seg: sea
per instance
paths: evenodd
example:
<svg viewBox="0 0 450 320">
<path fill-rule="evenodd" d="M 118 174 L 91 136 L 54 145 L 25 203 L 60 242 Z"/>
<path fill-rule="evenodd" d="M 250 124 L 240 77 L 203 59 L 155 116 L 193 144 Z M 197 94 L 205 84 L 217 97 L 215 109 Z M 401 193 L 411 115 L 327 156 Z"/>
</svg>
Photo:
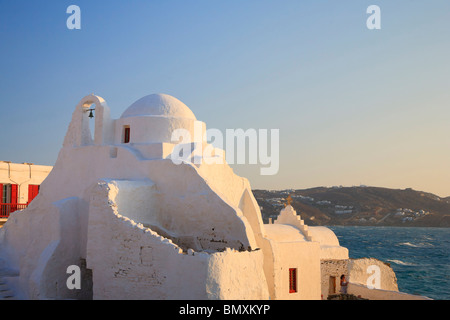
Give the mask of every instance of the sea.
<svg viewBox="0 0 450 320">
<path fill-rule="evenodd" d="M 396 274 L 399 291 L 412 294 L 425 296 L 437 300 L 450 300 L 450 228 L 380 227 L 350 226 L 328 226 L 337 236 L 341 246 L 349 248 L 349 258 L 375 258 L 390 264 Z"/>
</svg>

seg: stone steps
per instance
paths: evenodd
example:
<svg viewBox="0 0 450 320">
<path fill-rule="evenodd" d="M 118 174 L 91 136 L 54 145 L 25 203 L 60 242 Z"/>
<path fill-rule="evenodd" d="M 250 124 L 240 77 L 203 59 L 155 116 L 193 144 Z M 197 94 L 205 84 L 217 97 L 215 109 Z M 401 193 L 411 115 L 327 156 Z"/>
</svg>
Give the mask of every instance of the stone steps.
<svg viewBox="0 0 450 320">
<path fill-rule="evenodd" d="M 307 240 L 310 241 L 315 241 L 310 232 L 308 227 L 301 218 L 299 214 L 298 216 L 295 210 L 291 205 L 287 205 L 284 209 L 281 210 L 280 214 L 277 218 L 274 223 L 286 224 L 291 225 L 299 229 Z"/>
<path fill-rule="evenodd" d="M 12 300 L 16 297 L 14 297 L 14 293 L 13 292 L 9 290 L 4 290 L 6 291 L 0 291 L 0 300 Z"/>
<path fill-rule="evenodd" d="M 6 267 L 4 261 L 0 259 L 0 300 L 16 300 L 16 298 L 14 293 L 8 285 L 6 279 L 4 278 L 18 277 L 19 273 Z"/>
<path fill-rule="evenodd" d="M 15 296 L 14 293 L 9 287 L 3 277 L 0 277 L 0 300 L 15 300 Z"/>
</svg>

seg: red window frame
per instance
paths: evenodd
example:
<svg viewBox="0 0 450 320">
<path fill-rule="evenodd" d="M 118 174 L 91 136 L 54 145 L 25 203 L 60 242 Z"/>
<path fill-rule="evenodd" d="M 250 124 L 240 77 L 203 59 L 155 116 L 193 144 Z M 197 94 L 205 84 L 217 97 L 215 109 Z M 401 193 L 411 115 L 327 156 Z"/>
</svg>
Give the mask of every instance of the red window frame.
<svg viewBox="0 0 450 320">
<path fill-rule="evenodd" d="M 17 204 L 19 199 L 18 189 L 18 185 L 16 184 L 0 184 L 0 203 L 2 203 L 4 194 L 3 193 L 4 186 L 10 186 L 9 193 L 9 197 L 7 197 L 5 203 Z M 8 191 L 6 194 L 6 196 L 8 195 Z"/>
<path fill-rule="evenodd" d="M 130 141 L 130 127 L 124 127 L 124 143 L 129 143 Z"/>
<path fill-rule="evenodd" d="M 297 268 L 289 268 L 289 293 L 296 293 L 297 291 Z"/>
</svg>

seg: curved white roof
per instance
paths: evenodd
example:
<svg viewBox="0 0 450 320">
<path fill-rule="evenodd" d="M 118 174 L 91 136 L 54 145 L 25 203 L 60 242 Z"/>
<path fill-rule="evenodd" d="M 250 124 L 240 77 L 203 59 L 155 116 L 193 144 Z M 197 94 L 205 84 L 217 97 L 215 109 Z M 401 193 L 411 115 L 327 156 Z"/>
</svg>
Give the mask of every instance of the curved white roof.
<svg viewBox="0 0 450 320">
<path fill-rule="evenodd" d="M 294 227 L 289 225 L 281 224 L 266 224 L 264 226 L 266 233 L 266 237 L 270 239 L 275 240 L 279 242 L 305 242 L 306 240 L 304 236 L 301 231 Z"/>
<path fill-rule="evenodd" d="M 322 226 L 310 226 L 308 230 L 314 240 L 319 242 L 321 246 L 332 246 L 338 247 L 340 246 L 339 241 L 337 237 L 334 232 L 330 229 Z"/>
<path fill-rule="evenodd" d="M 189 119 L 196 120 L 194 113 L 182 102 L 176 98 L 166 94 L 151 94 L 140 99 L 135 102 L 122 114 L 121 118 L 141 116 L 156 116 L 176 118 L 185 118 Z"/>
</svg>

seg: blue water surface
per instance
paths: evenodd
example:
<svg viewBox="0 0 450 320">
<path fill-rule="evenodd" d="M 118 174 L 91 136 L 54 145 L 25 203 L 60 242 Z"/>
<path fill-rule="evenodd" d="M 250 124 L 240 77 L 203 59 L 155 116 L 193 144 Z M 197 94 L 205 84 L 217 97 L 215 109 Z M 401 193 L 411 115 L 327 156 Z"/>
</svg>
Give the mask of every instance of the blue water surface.
<svg viewBox="0 0 450 320">
<path fill-rule="evenodd" d="M 424 228 L 380 227 L 340 226 L 330 226 L 338 238 L 341 245 L 349 249 L 349 258 L 362 258 L 367 257 L 376 258 L 390 264 L 396 274 L 399 290 L 411 294 L 423 295 L 433 299 L 442 300 L 450 300 L 450 228 Z"/>
</svg>

